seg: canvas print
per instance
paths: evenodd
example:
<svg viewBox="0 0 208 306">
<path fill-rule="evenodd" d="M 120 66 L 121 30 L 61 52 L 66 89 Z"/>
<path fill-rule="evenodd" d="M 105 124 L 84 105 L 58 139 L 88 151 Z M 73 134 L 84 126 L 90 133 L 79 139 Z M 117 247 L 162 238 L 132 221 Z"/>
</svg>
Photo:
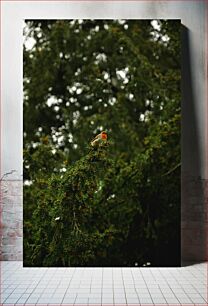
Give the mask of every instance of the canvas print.
<svg viewBox="0 0 208 306">
<path fill-rule="evenodd" d="M 180 82 L 181 78 L 180 63 L 180 20 L 99 20 L 25 20 L 23 32 L 24 108 L 24 267 L 149 267 L 180 266 L 180 187 L 181 165 L 180 140 L 181 96 Z"/>
</svg>

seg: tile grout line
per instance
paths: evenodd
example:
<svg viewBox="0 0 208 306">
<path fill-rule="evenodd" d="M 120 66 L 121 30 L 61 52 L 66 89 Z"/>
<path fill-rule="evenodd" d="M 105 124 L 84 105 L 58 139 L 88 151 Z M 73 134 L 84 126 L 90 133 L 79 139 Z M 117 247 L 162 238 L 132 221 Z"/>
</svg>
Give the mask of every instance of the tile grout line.
<svg viewBox="0 0 208 306">
<path fill-rule="evenodd" d="M 147 290 L 149 293 L 150 297 L 152 301 L 153 306 L 154 304 L 154 303 L 150 292 L 144 277 L 142 272 L 142 268 L 140 268 L 141 274 L 142 277 L 146 286 Z"/>
<path fill-rule="evenodd" d="M 160 270 L 160 268 L 158 271 L 160 275 L 161 275 L 165 282 L 168 286 L 170 289 L 171 289 L 168 282 L 167 281 L 162 274 Z M 159 283 L 158 285 L 159 287 L 163 297 L 164 297 L 165 300 L 167 304 L 169 304 L 166 298 L 165 297 L 165 296 L 162 290 L 161 289 Z M 176 300 L 178 301 L 179 305 L 181 304 L 179 300 L 178 300 L 173 291 L 172 290 L 174 297 L 175 295 Z"/>
<path fill-rule="evenodd" d="M 184 293 L 185 295 L 188 299 L 189 300 L 192 302 L 192 301 L 188 295 L 187 293 L 186 295 L 186 291 L 185 293 L 184 289 L 175 277 L 171 272 L 171 274 L 172 278 L 177 282 L 180 287 L 180 288 Z M 174 291 L 173 292 L 174 287 L 173 290 L 171 287 L 171 289 L 176 297 L 179 301 L 180 303 L 180 301 L 177 297 Z"/>
<path fill-rule="evenodd" d="M 130 272 L 131 270 L 132 280 L 133 278 L 134 288 L 138 299 L 140 306 L 141 304 L 140 299 L 138 293 L 136 289 L 135 279 L 131 268 Z M 138 271 L 138 270 L 137 269 L 137 271 Z M 140 273 L 140 270 L 139 271 Z"/>
<path fill-rule="evenodd" d="M 168 287 L 172 292 L 177 301 L 178 301 L 179 305 L 181 305 L 181 304 L 176 295 L 175 294 L 175 293 L 172 288 L 171 288 L 169 283 L 167 281 L 159 269 L 159 272 L 162 277 L 168 286 Z M 171 271 L 168 271 L 170 275 L 171 275 Z M 167 301 L 165 297 L 164 295 L 165 300 Z M 160 285 L 159 286 L 160 288 Z"/>
<path fill-rule="evenodd" d="M 71 277 L 71 278 L 66 290 L 62 300 L 62 304 L 64 300 L 64 299 L 66 295 L 67 289 L 69 289 L 70 284 L 72 280 L 75 273 L 75 269 L 74 269 L 72 274 Z M 76 301 L 76 296 L 75 299 Z M 76 293 L 76 295 L 77 295 L 77 294 Z"/>
<path fill-rule="evenodd" d="M 38 286 L 38 285 L 41 281 L 45 274 L 47 274 L 48 268 L 46 268 L 45 271 L 46 272 L 42 274 L 39 280 L 33 290 L 31 294 L 30 295 L 33 293 Z M 25 301 L 25 305 L 26 303 L 30 296 L 29 296 L 27 300 Z M 40 296 L 39 296 L 38 301 L 37 299 L 37 303 L 40 298 Z M 43 288 L 43 291 L 41 293 L 41 294 L 39 295 L 41 295 L 44 290 Z M 18 302 L 20 299 L 17 301 Z M 24 267 L 23 268 L 24 270 Z"/>
<path fill-rule="evenodd" d="M 126 289 L 125 285 L 123 272 L 123 268 L 121 268 L 122 282 L 123 283 L 125 296 L 126 304 L 127 306 L 127 300 L 126 293 Z"/>
</svg>

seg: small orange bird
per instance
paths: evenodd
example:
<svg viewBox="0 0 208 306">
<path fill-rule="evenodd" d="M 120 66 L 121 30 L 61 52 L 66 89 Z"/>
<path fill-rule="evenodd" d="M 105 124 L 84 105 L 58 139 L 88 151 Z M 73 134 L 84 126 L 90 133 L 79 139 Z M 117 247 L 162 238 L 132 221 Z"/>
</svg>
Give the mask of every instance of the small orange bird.
<svg viewBox="0 0 208 306">
<path fill-rule="evenodd" d="M 95 137 L 91 142 L 92 147 L 93 146 L 95 146 L 99 145 L 99 144 L 107 141 L 107 133 L 104 131 L 103 131 Z"/>
</svg>

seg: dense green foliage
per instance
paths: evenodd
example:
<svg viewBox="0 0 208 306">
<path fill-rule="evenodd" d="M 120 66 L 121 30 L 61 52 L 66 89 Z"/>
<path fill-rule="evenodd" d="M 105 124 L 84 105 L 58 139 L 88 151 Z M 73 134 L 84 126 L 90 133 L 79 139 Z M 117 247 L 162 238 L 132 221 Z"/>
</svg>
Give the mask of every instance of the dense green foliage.
<svg viewBox="0 0 208 306">
<path fill-rule="evenodd" d="M 180 265 L 180 25 L 179 21 L 119 20 L 35 20 L 26 22 L 24 52 L 24 245 L 24 266 L 142 266 L 148 262 L 153 266 L 171 266 Z M 108 142 L 95 148 L 90 146 L 90 140 L 103 129 L 108 132 Z M 34 38 L 34 46 L 27 47 Z"/>
</svg>

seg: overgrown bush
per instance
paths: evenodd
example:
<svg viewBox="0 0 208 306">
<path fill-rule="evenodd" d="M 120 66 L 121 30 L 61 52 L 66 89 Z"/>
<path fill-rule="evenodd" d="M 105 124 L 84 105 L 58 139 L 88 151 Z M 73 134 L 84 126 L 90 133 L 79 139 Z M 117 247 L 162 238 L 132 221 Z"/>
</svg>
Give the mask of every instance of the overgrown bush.
<svg viewBox="0 0 208 306">
<path fill-rule="evenodd" d="M 25 39 L 24 50 L 24 266 L 142 266 L 148 263 L 153 266 L 180 266 L 180 83 L 180 21 L 174 20 L 27 20 L 24 30 Z M 92 138 L 104 129 L 108 134 L 108 144 L 93 148 L 88 146 Z"/>
</svg>

